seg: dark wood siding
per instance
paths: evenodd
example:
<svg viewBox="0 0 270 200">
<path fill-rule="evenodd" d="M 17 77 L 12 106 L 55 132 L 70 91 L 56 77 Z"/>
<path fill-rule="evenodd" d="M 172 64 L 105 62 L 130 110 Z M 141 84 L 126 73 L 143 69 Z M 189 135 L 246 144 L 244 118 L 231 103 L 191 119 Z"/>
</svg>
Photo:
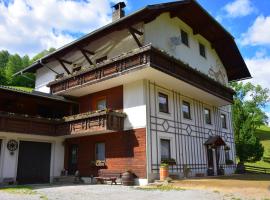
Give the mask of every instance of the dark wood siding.
<svg viewBox="0 0 270 200">
<path fill-rule="evenodd" d="M 68 150 L 69 145 L 78 144 L 78 169 L 82 176 L 88 176 L 92 175 L 96 176 L 99 168 L 91 165 L 91 161 L 95 161 L 95 144 L 99 142 L 105 143 L 106 169 L 111 170 L 118 170 L 123 172 L 128 169 L 131 169 L 138 177 L 142 178 L 146 178 L 146 135 L 145 128 L 141 128 L 143 129 L 138 129 L 120 132 L 109 133 L 105 134 L 76 138 L 66 139 L 65 158 L 65 164 L 66 170 L 68 167 L 68 157 L 69 153 Z"/>
<path fill-rule="evenodd" d="M 117 87 L 116 87 L 101 91 L 84 96 L 79 98 L 78 100 L 80 107 L 80 113 L 96 110 L 96 107 L 97 101 L 103 98 L 106 98 L 107 108 L 115 110 L 122 110 L 123 108 L 123 86 L 119 86 Z"/>
</svg>

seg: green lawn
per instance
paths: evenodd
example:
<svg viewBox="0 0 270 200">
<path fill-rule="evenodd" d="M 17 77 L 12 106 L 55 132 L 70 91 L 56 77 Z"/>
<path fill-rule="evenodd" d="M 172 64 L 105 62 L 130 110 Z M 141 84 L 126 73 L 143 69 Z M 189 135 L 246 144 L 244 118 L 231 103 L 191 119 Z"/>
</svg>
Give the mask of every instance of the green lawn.
<svg viewBox="0 0 270 200">
<path fill-rule="evenodd" d="M 260 139 L 262 144 L 263 144 L 264 148 L 264 157 L 269 158 L 270 158 L 270 127 L 265 126 L 261 126 L 257 131 L 256 136 Z M 248 163 L 246 164 L 259 167 L 263 167 L 270 168 L 270 162 L 266 162 L 262 160 L 255 163 Z"/>
</svg>

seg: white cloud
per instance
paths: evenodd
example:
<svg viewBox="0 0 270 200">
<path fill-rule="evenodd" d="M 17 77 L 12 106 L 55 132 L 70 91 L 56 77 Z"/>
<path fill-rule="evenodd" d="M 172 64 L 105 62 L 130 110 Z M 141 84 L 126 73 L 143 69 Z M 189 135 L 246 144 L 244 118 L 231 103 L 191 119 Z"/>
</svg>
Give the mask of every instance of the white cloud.
<svg viewBox="0 0 270 200">
<path fill-rule="evenodd" d="M 246 33 L 242 34 L 241 39 L 240 41 L 242 45 L 254 45 L 252 46 L 259 45 L 270 45 L 270 16 L 265 17 L 263 16 L 258 16 L 255 20 L 251 27 L 250 27 Z"/>
<path fill-rule="evenodd" d="M 92 0 L 84 1 L 62 0 L 48 0 L 44 1 L 32 0 L 15 0 L 8 4 L 8 6 L 4 5 L 4 2 L 0 0 L 0 49 L 7 49 L 12 53 L 16 52 L 20 54 L 28 54 L 32 55 L 44 49 L 51 47 L 59 47 L 75 39 L 77 34 L 80 33 L 84 34 L 93 31 L 93 30 L 110 22 L 112 9 L 110 3 L 114 3 L 118 0 Z"/>
<path fill-rule="evenodd" d="M 245 59 L 245 61 L 248 67 L 253 78 L 249 80 L 247 80 L 255 84 L 259 84 L 263 86 L 265 88 L 270 88 L 270 81 L 269 77 L 270 73 L 270 56 L 262 56 L 262 54 L 258 53 L 260 56 L 255 57 L 251 58 Z"/>
<path fill-rule="evenodd" d="M 229 3 L 224 6 L 226 7 L 223 8 L 226 13 L 226 17 L 228 17 L 233 18 L 246 16 L 256 11 L 255 7 L 252 4 L 250 0 L 236 0 L 234 1 Z"/>
</svg>

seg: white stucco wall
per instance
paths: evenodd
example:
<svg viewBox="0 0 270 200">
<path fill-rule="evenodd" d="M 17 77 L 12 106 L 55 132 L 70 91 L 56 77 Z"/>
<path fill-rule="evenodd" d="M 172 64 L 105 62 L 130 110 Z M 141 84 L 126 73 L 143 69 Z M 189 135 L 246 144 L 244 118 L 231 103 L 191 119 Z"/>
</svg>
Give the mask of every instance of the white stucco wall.
<svg viewBox="0 0 270 200">
<path fill-rule="evenodd" d="M 204 103 L 198 98 L 194 98 L 194 96 L 187 96 L 179 90 L 178 91 L 170 89 L 167 85 L 159 85 L 158 83 L 148 82 L 147 87 L 147 114 L 148 122 L 147 126 L 148 168 L 148 179 L 151 180 L 159 178 L 158 167 L 161 162 L 161 148 L 160 139 L 166 139 L 170 141 L 170 148 L 171 158 L 175 159 L 177 164 L 171 172 L 171 173 L 179 176 L 183 176 L 183 165 L 186 165 L 192 169 L 190 175 L 194 176 L 198 173 L 203 173 L 206 175 L 208 164 L 206 147 L 204 144 L 210 136 L 218 135 L 222 137 L 225 142 L 230 148 L 230 159 L 236 163 L 234 138 L 231 120 L 230 106 L 218 107 L 212 105 L 208 103 Z M 159 112 L 158 94 L 159 92 L 168 95 L 169 109 L 169 113 L 165 113 Z M 183 100 L 190 103 L 191 119 L 184 119 L 182 109 L 182 104 Z M 210 109 L 211 115 L 211 125 L 205 124 L 204 108 Z M 220 151 L 220 164 L 225 166 L 225 153 L 223 145 Z M 220 116 L 222 114 L 226 114 L 227 127 L 226 129 L 222 128 Z M 224 170 L 226 174 L 230 174 L 234 172 L 235 168 L 234 166 L 226 166 Z"/>
<path fill-rule="evenodd" d="M 7 148 L 7 142 L 12 139 L 13 139 L 19 142 L 20 141 L 46 142 L 51 143 L 51 157 L 50 178 L 52 182 L 53 177 L 58 176 L 60 176 L 61 172 L 62 169 L 63 171 L 64 165 L 64 150 L 63 139 L 59 138 L 43 136 L 32 135 L 26 134 L 20 134 L 0 132 L 0 138 L 2 141 L 1 151 L 0 158 L 0 184 L 4 178 L 12 178 L 16 179 L 17 173 L 17 166 L 18 162 L 19 148 L 15 151 L 13 155 L 12 156 Z"/>
<path fill-rule="evenodd" d="M 126 119 L 125 120 L 124 129 L 126 130 L 146 127 L 146 107 L 145 86 L 145 82 L 144 80 L 140 80 L 138 81 L 126 84 L 123 85 L 123 110 L 127 115 Z"/>
<path fill-rule="evenodd" d="M 215 50 L 211 46 L 211 45 L 205 38 L 198 34 L 194 35 L 191 27 L 190 27 L 177 17 L 171 18 L 169 13 L 163 13 L 150 23 L 145 24 L 145 44 L 151 43 L 155 47 L 165 51 L 167 53 L 176 58 L 180 60 L 203 73 L 206 74 L 215 79 L 217 79 L 221 82 L 223 82 L 221 79 L 225 80 L 226 85 L 228 81 L 226 71 L 222 63 Z M 181 29 L 188 33 L 189 41 L 189 47 L 181 43 L 181 38 L 180 31 Z M 206 58 L 202 57 L 199 52 L 199 42 L 206 46 Z M 214 69 L 214 74 L 210 68 Z M 176 41 L 178 42 L 172 42 L 172 40 Z M 209 75 L 209 70 L 211 71 Z M 221 76 L 222 73 L 223 78 Z"/>
</svg>

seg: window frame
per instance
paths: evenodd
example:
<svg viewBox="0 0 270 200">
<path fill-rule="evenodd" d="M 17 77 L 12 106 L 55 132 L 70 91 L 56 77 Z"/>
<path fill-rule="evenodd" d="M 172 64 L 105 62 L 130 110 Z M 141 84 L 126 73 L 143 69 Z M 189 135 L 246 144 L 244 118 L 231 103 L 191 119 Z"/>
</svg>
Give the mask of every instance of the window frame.
<svg viewBox="0 0 270 200">
<path fill-rule="evenodd" d="M 160 150 L 161 148 L 160 153 L 160 160 L 162 161 L 167 160 L 172 158 L 171 144 L 171 140 L 166 138 L 160 138 Z M 168 148 L 169 152 L 169 158 L 162 158 L 162 141 L 164 141 L 168 142 L 169 146 L 169 150 Z"/>
<path fill-rule="evenodd" d="M 169 114 L 169 95 L 159 91 L 158 94 L 158 103 L 159 111 L 160 113 L 164 113 Z M 159 100 L 160 100 L 160 96 L 161 96 L 165 97 L 166 101 L 166 111 L 161 110 L 160 104 L 161 104 Z"/>
<path fill-rule="evenodd" d="M 206 59 L 206 46 L 200 42 L 199 43 L 199 50 L 200 56 L 201 56 Z M 202 52 L 202 50 L 203 50 L 203 51 Z"/>
<path fill-rule="evenodd" d="M 107 109 L 107 98 L 106 97 L 102 97 L 96 100 L 96 110 L 103 110 Z M 100 101 L 105 101 L 105 109 L 99 109 L 98 106 L 99 102 L 102 102 Z"/>
<path fill-rule="evenodd" d="M 192 120 L 191 111 L 191 103 L 185 100 L 182 100 L 181 108 L 183 117 L 185 120 Z M 189 111 L 188 115 L 189 113 L 189 118 L 186 118 L 184 112 L 183 106 L 187 106 L 185 105 L 188 104 L 188 109 Z"/>
<path fill-rule="evenodd" d="M 105 142 L 96 142 L 95 145 L 95 160 L 105 161 L 106 159 L 106 146 Z M 97 146 L 100 144 L 104 144 L 104 160 L 98 159 L 98 154 L 96 153 L 98 153 L 97 149 L 98 151 Z"/>
<path fill-rule="evenodd" d="M 211 109 L 205 107 L 204 110 L 204 116 L 205 124 L 210 125 L 212 125 L 212 118 Z M 206 109 L 209 113 L 209 121 L 210 119 L 209 123 L 207 122 L 206 117 L 206 112 L 205 114 Z"/>
<path fill-rule="evenodd" d="M 187 32 L 182 29 L 181 29 L 180 33 L 181 31 L 180 35 L 181 33 L 181 43 L 188 47 L 189 47 L 189 37 L 188 32 Z"/>
<path fill-rule="evenodd" d="M 222 113 L 221 114 L 220 116 L 221 120 L 221 125 L 223 129 L 227 129 L 227 118 L 226 114 Z M 223 120 L 224 118 L 224 123 L 223 124 Z M 222 117 L 223 115 L 224 117 L 223 119 Z M 224 127 L 224 125 L 225 125 L 225 126 Z"/>
</svg>

